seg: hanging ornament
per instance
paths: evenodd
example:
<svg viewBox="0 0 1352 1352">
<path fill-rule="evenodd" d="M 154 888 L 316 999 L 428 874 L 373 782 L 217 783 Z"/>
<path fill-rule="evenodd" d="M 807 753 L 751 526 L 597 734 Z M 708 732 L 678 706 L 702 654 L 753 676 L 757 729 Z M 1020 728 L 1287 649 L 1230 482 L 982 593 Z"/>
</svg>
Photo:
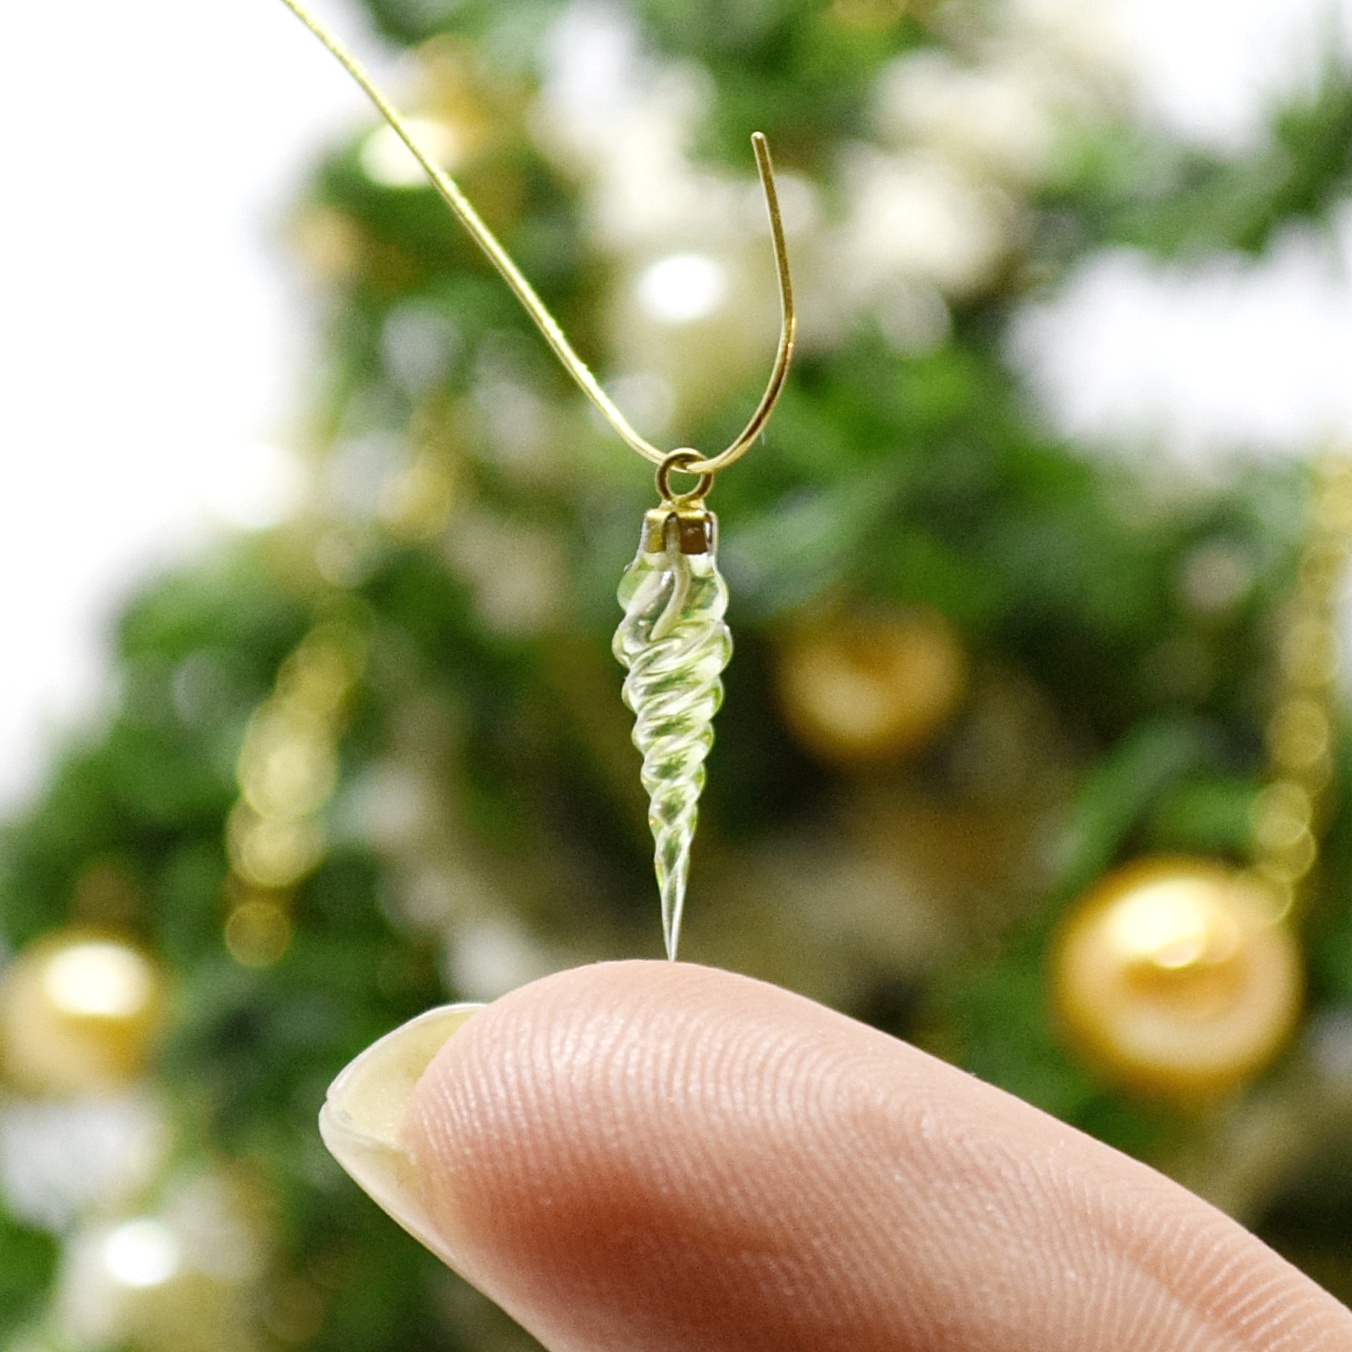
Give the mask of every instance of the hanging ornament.
<svg viewBox="0 0 1352 1352">
<path fill-rule="evenodd" d="M 740 434 L 723 451 L 707 458 L 687 447 L 664 452 L 637 432 L 575 352 L 561 328 L 456 183 L 439 167 L 434 147 L 424 145 L 415 127 L 393 109 L 362 68 L 299 0 L 283 1 L 337 58 L 379 108 L 390 129 L 505 280 L 568 373 L 623 442 L 656 467 L 660 505 L 646 516 L 639 553 L 619 589 L 626 616 L 615 639 L 615 653 L 630 672 L 624 695 L 636 715 L 635 741 L 644 756 L 643 781 L 648 793 L 667 956 L 675 957 L 705 756 L 712 741 L 712 718 L 722 697 L 720 674 L 731 653 L 730 639 L 722 618 L 727 592 L 714 562 L 716 525 L 704 502 L 717 474 L 743 456 L 760 437 L 786 381 L 795 344 L 796 322 L 783 228 L 768 145 L 759 132 L 751 140 L 771 226 L 781 305 L 781 329 L 774 362 L 762 399 Z M 696 486 L 687 493 L 672 492 L 669 476 L 677 471 L 696 476 Z M 263 874 L 232 834 L 232 863 Z M 246 796 L 240 813 L 243 826 L 252 831 L 256 823 Z M 688 259 L 677 265 L 676 280 L 693 278 Z M 265 887 L 284 886 L 273 876 L 257 877 Z M 258 832 L 261 843 L 272 846 L 270 829 Z M 283 853 L 283 863 L 294 870 L 292 857 Z"/>
<path fill-rule="evenodd" d="M 785 644 L 778 667 L 778 689 L 785 718 L 797 738 L 811 753 L 831 763 L 854 763 L 900 758 L 924 748 L 951 719 L 965 695 L 968 661 L 954 626 L 939 611 L 917 607 L 852 612 L 799 629 Z"/>
<path fill-rule="evenodd" d="M 667 955 L 675 955 L 700 795 L 705 779 L 704 761 L 713 742 L 713 717 L 723 700 L 721 673 L 732 655 L 732 638 L 724 619 L 729 592 L 715 562 L 717 519 L 703 507 L 702 492 L 689 499 L 670 495 L 665 465 L 657 477 L 665 506 L 648 512 L 637 556 L 623 576 L 618 596 L 626 614 L 614 638 L 613 652 L 628 671 L 623 690 L 625 702 L 637 716 L 633 739 L 643 756 L 642 782 L 650 797 L 649 820 L 656 846 L 655 863 Z"/>
<path fill-rule="evenodd" d="M 1090 1064 L 1132 1091 L 1183 1101 L 1199 1101 L 1235 1088 L 1259 1072 L 1280 1049 L 1294 1026 L 1301 1002 L 1301 963 L 1296 943 L 1279 919 L 1273 896 L 1250 876 L 1204 859 L 1179 856 L 1141 860 L 1108 874 L 1076 904 L 1053 946 L 1050 964 L 1051 991 L 1062 1030 Z"/>
<path fill-rule="evenodd" d="M 71 1096 L 103 1092 L 125 1085 L 143 1075 L 159 1027 L 164 1001 L 162 976 L 154 962 L 136 946 L 111 933 L 65 929 L 47 936 L 26 947 L 0 977 L 0 1049 L 5 1077 L 22 1092 Z"/>
</svg>

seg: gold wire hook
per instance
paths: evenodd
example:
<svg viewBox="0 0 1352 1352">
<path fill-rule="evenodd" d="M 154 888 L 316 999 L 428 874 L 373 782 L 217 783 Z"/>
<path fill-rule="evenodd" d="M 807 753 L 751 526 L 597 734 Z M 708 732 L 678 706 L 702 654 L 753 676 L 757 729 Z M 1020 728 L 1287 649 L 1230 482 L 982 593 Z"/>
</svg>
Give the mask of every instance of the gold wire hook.
<svg viewBox="0 0 1352 1352">
<path fill-rule="evenodd" d="M 437 166 L 359 62 L 300 0 L 281 0 L 344 67 L 411 152 L 447 204 L 501 275 L 541 332 L 562 365 L 624 442 L 654 465 L 663 466 L 671 456 L 649 442 L 634 429 L 572 347 L 562 329 L 454 180 Z M 771 227 L 781 305 L 781 332 L 772 371 L 760 402 L 744 429 L 725 450 L 710 458 L 683 459 L 678 468 L 703 476 L 712 476 L 743 456 L 763 430 L 785 384 L 795 345 L 796 320 L 786 247 L 768 142 L 758 131 L 751 138 Z"/>
</svg>

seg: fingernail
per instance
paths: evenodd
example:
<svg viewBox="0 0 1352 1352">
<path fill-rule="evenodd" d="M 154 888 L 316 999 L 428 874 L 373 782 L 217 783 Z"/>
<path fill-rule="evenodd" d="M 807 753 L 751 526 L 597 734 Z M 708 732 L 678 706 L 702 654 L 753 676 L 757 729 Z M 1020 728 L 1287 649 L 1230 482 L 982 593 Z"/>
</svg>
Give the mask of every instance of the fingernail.
<svg viewBox="0 0 1352 1352">
<path fill-rule="evenodd" d="M 432 1009 L 387 1034 L 355 1058 L 332 1083 L 319 1117 L 320 1132 L 325 1145 L 352 1179 L 395 1221 L 426 1246 L 450 1261 L 424 1210 L 411 1157 L 400 1141 L 400 1130 L 413 1089 L 441 1047 L 482 1004 L 461 1003 Z"/>
</svg>

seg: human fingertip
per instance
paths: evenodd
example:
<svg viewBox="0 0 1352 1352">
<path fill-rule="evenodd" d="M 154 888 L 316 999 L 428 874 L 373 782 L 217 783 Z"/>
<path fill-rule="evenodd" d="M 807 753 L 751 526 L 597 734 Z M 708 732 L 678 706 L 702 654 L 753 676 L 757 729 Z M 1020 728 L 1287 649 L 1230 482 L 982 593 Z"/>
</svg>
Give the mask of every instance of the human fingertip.
<svg viewBox="0 0 1352 1352">
<path fill-rule="evenodd" d="M 349 1063 L 330 1086 L 319 1117 L 320 1134 L 328 1150 L 348 1174 L 388 1215 L 426 1246 L 446 1257 L 442 1243 L 427 1215 L 414 1163 L 400 1134 L 415 1086 L 442 1047 L 482 1005 L 460 1002 L 429 1010 L 383 1036 Z"/>
</svg>

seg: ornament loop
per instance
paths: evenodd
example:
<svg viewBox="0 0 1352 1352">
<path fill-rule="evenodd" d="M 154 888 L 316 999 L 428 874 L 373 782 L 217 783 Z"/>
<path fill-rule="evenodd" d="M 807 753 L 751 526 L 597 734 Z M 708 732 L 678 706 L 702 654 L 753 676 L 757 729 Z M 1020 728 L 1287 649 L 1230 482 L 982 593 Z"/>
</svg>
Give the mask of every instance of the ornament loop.
<svg viewBox="0 0 1352 1352">
<path fill-rule="evenodd" d="M 697 452 L 689 448 L 683 448 L 672 452 L 663 459 L 656 472 L 656 487 L 663 504 L 679 509 L 697 506 L 701 504 L 712 487 L 715 476 L 714 471 L 703 467 L 705 463 Z M 689 491 L 682 493 L 673 492 L 669 484 L 670 475 L 673 470 L 694 474 L 698 476 L 696 485 Z"/>
</svg>

